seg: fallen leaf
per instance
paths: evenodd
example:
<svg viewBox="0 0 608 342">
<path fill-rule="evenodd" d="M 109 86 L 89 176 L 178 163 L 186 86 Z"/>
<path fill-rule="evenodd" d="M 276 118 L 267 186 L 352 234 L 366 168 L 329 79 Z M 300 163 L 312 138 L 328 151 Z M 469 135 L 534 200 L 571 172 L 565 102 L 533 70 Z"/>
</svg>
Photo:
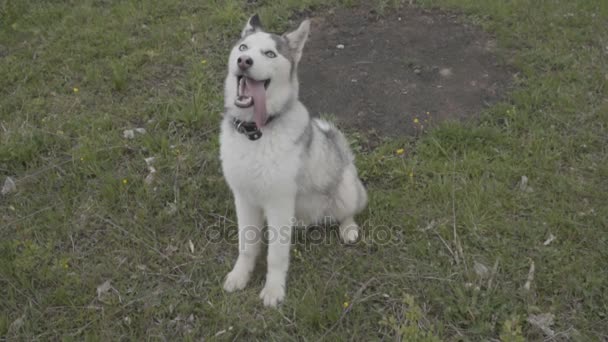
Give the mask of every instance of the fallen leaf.
<svg viewBox="0 0 608 342">
<path fill-rule="evenodd" d="M 171 216 L 175 214 L 176 213 L 178 208 L 177 207 L 176 203 L 172 202 L 167 202 L 166 206 L 164 210 L 166 214 Z"/>
<path fill-rule="evenodd" d="M 25 315 L 22 315 L 22 316 L 16 319 L 10 324 L 9 329 L 10 332 L 14 332 L 18 330 L 23 326 L 25 319 Z"/>
<path fill-rule="evenodd" d="M 474 261 L 474 270 L 475 272 L 480 278 L 484 278 L 488 275 L 489 271 L 488 267 L 483 264 L 476 261 Z"/>
<path fill-rule="evenodd" d="M 555 316 L 551 313 L 542 313 L 544 314 L 532 315 L 528 316 L 527 320 L 531 325 L 536 327 L 543 331 L 544 334 L 550 337 L 554 337 L 555 333 L 550 327 L 554 324 L 554 320 Z"/>
<path fill-rule="evenodd" d="M 4 184 L 2 188 L 1 193 L 2 195 L 6 195 L 12 192 L 16 191 L 16 184 L 12 178 L 10 177 L 6 177 Z"/>
<path fill-rule="evenodd" d="M 557 238 L 552 234 L 550 234 L 548 238 L 544 241 L 543 245 L 546 246 L 547 246 Z"/>
<path fill-rule="evenodd" d="M 531 260 L 530 263 L 530 267 L 526 282 L 524 285 L 524 289 L 527 291 L 530 290 L 531 284 L 534 279 L 535 269 L 535 265 L 534 261 Z"/>
<path fill-rule="evenodd" d="M 524 175 L 522 175 L 519 184 L 519 190 L 525 192 L 533 192 L 533 188 L 528 185 L 529 181 L 528 177 Z"/>
<path fill-rule="evenodd" d="M 147 157 L 149 158 L 144 158 L 145 161 L 147 166 L 151 166 L 153 162 L 154 162 L 156 158 L 154 157 Z"/>
<path fill-rule="evenodd" d="M 153 166 L 148 166 L 149 173 L 144 180 L 144 182 L 148 185 L 152 184 L 155 178 L 156 170 Z"/>
<path fill-rule="evenodd" d="M 105 294 L 112 288 L 110 280 L 106 280 L 106 281 L 97 287 L 97 297 L 99 298 L 103 295 Z"/>
<path fill-rule="evenodd" d="M 149 172 L 147 176 L 146 176 L 144 180 L 145 184 L 149 185 L 153 183 L 155 179 L 155 175 L 157 171 L 154 166 L 151 165 L 155 162 L 155 157 L 147 157 L 149 158 L 144 158 L 145 161 Z"/>
<path fill-rule="evenodd" d="M 178 248 L 176 246 L 170 245 L 165 248 L 165 253 L 169 256 L 178 250 Z"/>
</svg>

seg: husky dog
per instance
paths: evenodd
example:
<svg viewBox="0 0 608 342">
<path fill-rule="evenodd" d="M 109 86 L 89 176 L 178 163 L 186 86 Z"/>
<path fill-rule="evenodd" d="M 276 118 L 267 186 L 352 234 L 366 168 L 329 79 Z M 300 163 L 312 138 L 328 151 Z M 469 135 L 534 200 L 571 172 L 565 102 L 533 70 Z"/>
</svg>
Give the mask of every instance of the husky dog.
<svg viewBox="0 0 608 342">
<path fill-rule="evenodd" d="M 353 155 L 345 138 L 331 123 L 312 117 L 298 98 L 299 87 L 297 69 L 310 28 L 309 20 L 303 21 L 297 30 L 279 36 L 263 31 L 258 15 L 250 17 L 242 32 L 241 37 L 230 53 L 225 88 L 225 112 L 221 127 L 220 154 L 224 176 L 234 196 L 239 233 L 239 256 L 232 271 L 225 278 L 224 289 L 229 292 L 244 288 L 249 280 L 262 244 L 262 229 L 266 218 L 268 246 L 266 282 L 260 296 L 266 306 L 275 306 L 284 299 L 286 278 L 289 263 L 292 227 L 298 222 L 307 225 L 329 218 L 338 222 L 341 239 L 346 243 L 355 243 L 359 234 L 359 228 L 353 217 L 367 205 L 367 192 L 358 177 Z"/>
</svg>

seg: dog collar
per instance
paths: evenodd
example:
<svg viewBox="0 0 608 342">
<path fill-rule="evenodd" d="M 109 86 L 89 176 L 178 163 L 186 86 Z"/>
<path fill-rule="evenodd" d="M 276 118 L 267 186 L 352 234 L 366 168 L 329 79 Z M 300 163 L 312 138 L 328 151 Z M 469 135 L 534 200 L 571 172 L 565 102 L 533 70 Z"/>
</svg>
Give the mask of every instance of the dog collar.
<svg viewBox="0 0 608 342">
<path fill-rule="evenodd" d="M 255 122 L 245 121 L 240 120 L 235 118 L 232 119 L 232 124 L 236 131 L 240 133 L 245 135 L 249 140 L 254 141 L 259 139 L 262 135 L 261 130 L 257 126 Z M 266 122 L 266 124 L 270 123 L 277 115 L 272 115 L 274 116 L 270 116 Z"/>
</svg>

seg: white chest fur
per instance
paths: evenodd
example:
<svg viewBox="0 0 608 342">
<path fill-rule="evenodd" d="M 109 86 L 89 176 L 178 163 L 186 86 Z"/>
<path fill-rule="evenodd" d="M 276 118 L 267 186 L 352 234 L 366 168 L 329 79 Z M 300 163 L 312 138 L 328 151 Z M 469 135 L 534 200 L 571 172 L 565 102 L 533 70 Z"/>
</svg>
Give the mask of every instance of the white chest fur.
<svg viewBox="0 0 608 342">
<path fill-rule="evenodd" d="M 222 126 L 220 154 L 224 176 L 232 191 L 246 197 L 255 202 L 261 204 L 275 196 L 284 196 L 288 193 L 295 194 L 297 172 L 301 166 L 300 147 L 295 142 L 294 134 L 287 132 L 288 128 L 284 128 L 281 132 L 271 129 L 263 130 L 263 135 L 260 139 L 252 141 L 243 135 L 235 131 L 230 122 L 226 119 Z"/>
</svg>

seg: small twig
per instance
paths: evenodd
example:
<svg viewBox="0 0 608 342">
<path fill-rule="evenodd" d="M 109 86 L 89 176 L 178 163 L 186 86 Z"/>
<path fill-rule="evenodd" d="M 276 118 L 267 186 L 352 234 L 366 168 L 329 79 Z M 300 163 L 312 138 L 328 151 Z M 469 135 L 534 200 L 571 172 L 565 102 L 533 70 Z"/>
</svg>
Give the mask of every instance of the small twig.
<svg viewBox="0 0 608 342">
<path fill-rule="evenodd" d="M 22 291 L 16 286 L 11 282 L 8 279 L 0 278 L 0 281 L 3 281 L 7 283 L 16 291 L 23 296 L 23 297 L 28 298 L 37 306 L 40 307 L 40 304 L 36 301 L 34 297 L 29 297 Z"/>
<path fill-rule="evenodd" d="M 74 240 L 72 234 L 69 235 L 71 242 L 72 246 L 72 250 L 74 254 L 76 252 L 75 249 L 75 245 Z"/>
<path fill-rule="evenodd" d="M 215 127 L 206 131 L 201 133 L 199 136 L 199 138 L 203 137 L 210 133 L 212 133 L 219 129 L 219 126 L 218 126 L 216 127 Z"/>
<path fill-rule="evenodd" d="M 494 279 L 497 273 L 499 264 L 499 259 L 496 259 L 495 263 L 493 267 L 492 272 L 489 278 L 487 287 L 489 291 L 490 290 Z"/>
<path fill-rule="evenodd" d="M 179 202 L 179 197 L 180 197 L 178 180 L 179 176 L 180 159 L 178 156 L 178 161 L 176 164 L 176 168 L 174 178 L 174 203 L 177 205 Z"/>
<path fill-rule="evenodd" d="M 365 290 L 375 280 L 374 276 L 367 281 L 363 284 L 361 286 L 354 295 L 352 302 L 343 312 L 339 319 L 323 334 L 319 340 L 323 340 L 330 332 L 338 326 L 345 317 L 352 309 L 355 303 L 359 303 L 364 300 L 359 300 L 360 297 Z M 366 299 L 368 298 L 370 297 L 366 297 Z"/>
<path fill-rule="evenodd" d="M 383 273 L 382 277 L 391 278 L 395 278 L 400 279 L 404 277 L 406 277 L 414 279 L 420 279 L 433 280 L 450 282 L 454 280 L 449 278 L 457 276 L 460 273 L 456 272 L 451 274 L 444 278 L 436 276 L 430 275 L 424 275 L 405 273 Z"/>
<path fill-rule="evenodd" d="M 327 289 L 329 285 L 329 284 L 335 276 L 336 275 L 335 266 L 335 259 L 334 262 L 332 264 L 331 270 L 332 270 L 330 278 L 327 281 L 324 288 L 323 293 L 326 293 Z"/>
<path fill-rule="evenodd" d="M 48 166 L 42 168 L 29 174 L 25 174 L 22 178 L 15 179 L 15 183 L 18 184 L 26 180 L 37 176 L 45 172 L 54 168 L 59 168 L 65 175 L 65 171 L 60 167 L 66 164 L 74 161 L 73 157 L 69 155 L 69 157 L 63 160 L 53 163 Z M 98 149 L 94 151 L 96 153 L 103 152 L 115 149 L 123 148 L 123 146 L 110 146 L 110 147 Z"/>
<path fill-rule="evenodd" d="M 214 213 L 208 213 L 208 215 L 214 217 L 214 218 L 224 220 L 222 221 L 227 222 L 231 223 L 236 224 L 236 221 L 229 219 L 227 216 Z"/>
<path fill-rule="evenodd" d="M 444 240 L 438 232 L 435 232 L 435 233 L 439 238 L 444 245 L 448 250 L 457 264 L 459 264 L 459 260 L 458 255 L 454 253 L 454 252 L 450 247 L 448 243 Z"/>
<path fill-rule="evenodd" d="M 34 177 L 51 169 L 59 167 L 70 162 L 72 162 L 73 158 L 69 158 L 60 162 L 52 164 L 51 165 L 34 172 L 30 174 L 28 174 L 19 179 L 15 179 L 15 183 L 19 183 L 29 178 L 30 178 Z"/>
<path fill-rule="evenodd" d="M 452 177 L 453 175 L 452 184 L 452 202 L 453 224 L 453 233 L 454 243 L 461 258 L 462 258 L 465 269 L 465 271 L 468 269 L 465 257 L 464 256 L 463 249 L 458 236 L 456 226 L 457 226 L 456 221 L 455 197 L 455 180 L 456 168 L 455 163 L 456 159 L 454 154 L 453 157 L 453 166 Z"/>
<path fill-rule="evenodd" d="M 21 221 L 25 220 L 34 216 L 40 213 L 51 209 L 58 204 L 53 204 L 53 205 L 43 208 L 32 213 L 28 215 L 7 223 L 7 227 L 10 226 L 11 226 Z"/>
<path fill-rule="evenodd" d="M 524 285 L 524 289 L 527 291 L 529 291 L 531 286 L 531 284 L 534 279 L 535 269 L 535 264 L 533 260 L 531 258 L 530 260 L 530 266 L 526 282 Z"/>
<path fill-rule="evenodd" d="M 434 220 L 430 220 L 432 221 L 428 223 L 426 227 L 418 229 L 420 231 L 424 232 L 435 229 L 436 227 L 441 226 L 449 222 L 450 221 L 446 219 L 442 219 L 442 220 L 438 222 Z"/>
<path fill-rule="evenodd" d="M 200 168 L 199 167 L 198 176 L 201 176 L 202 172 L 204 171 L 207 164 L 207 160 L 205 159 L 202 164 Z"/>
<path fill-rule="evenodd" d="M 114 222 L 110 220 L 105 218 L 98 214 L 95 215 L 104 222 L 108 224 L 122 232 L 126 235 L 130 237 L 134 240 L 141 243 L 150 249 L 159 254 L 162 258 L 171 262 L 172 262 L 170 258 L 164 254 L 159 250 L 145 241 L 135 236 L 134 236 L 125 229 Z"/>
</svg>

